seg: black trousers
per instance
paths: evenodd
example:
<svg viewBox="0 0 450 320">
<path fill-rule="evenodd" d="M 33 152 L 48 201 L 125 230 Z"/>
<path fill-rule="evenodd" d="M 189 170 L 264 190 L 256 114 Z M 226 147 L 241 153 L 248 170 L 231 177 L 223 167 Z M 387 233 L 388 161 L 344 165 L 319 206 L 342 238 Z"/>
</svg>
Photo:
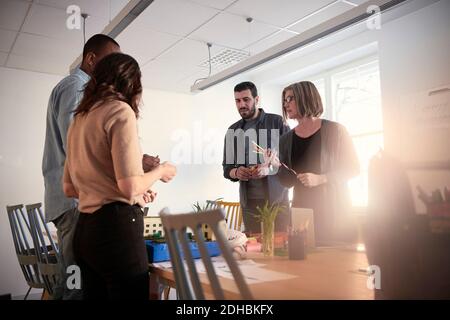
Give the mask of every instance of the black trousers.
<svg viewBox="0 0 450 320">
<path fill-rule="evenodd" d="M 261 233 L 261 223 L 255 215 L 259 215 L 259 211 L 255 208 L 258 207 L 263 208 L 265 204 L 266 200 L 260 199 L 247 199 L 247 206 L 243 210 L 243 220 L 245 227 L 245 232 L 252 233 Z M 288 203 L 284 204 L 280 204 L 285 206 L 284 210 L 281 210 L 278 214 L 275 221 L 275 231 L 280 232 L 286 232 L 287 228 L 290 224 L 289 205 Z"/>
<path fill-rule="evenodd" d="M 92 214 L 81 213 L 78 222 L 74 237 L 74 251 L 77 262 L 81 270 L 81 280 L 84 299 L 149 299 L 149 291 L 148 259 L 143 234 L 143 213 L 140 207 L 118 202 L 113 202 L 104 206 Z"/>
</svg>

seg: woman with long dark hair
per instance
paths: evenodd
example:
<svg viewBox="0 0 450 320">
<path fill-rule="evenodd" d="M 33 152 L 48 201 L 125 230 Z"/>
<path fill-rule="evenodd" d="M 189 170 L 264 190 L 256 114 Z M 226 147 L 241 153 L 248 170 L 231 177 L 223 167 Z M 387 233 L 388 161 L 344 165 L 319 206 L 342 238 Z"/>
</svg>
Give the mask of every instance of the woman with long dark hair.
<svg viewBox="0 0 450 320">
<path fill-rule="evenodd" d="M 154 199 L 155 194 L 150 191 L 150 187 L 159 179 L 166 183 L 176 175 L 176 168 L 166 161 L 150 172 L 144 173 L 142 165 L 142 154 L 138 140 L 137 121 L 142 90 L 141 81 L 141 73 L 137 62 L 130 56 L 119 52 L 104 57 L 96 66 L 91 79 L 86 86 L 83 99 L 75 112 L 75 117 L 68 131 L 67 150 L 63 182 L 64 191 L 67 196 L 78 198 L 80 215 L 74 238 L 74 250 L 77 262 L 81 270 L 83 295 L 85 299 L 149 299 L 149 284 L 147 256 L 143 235 L 143 215 L 141 207 Z"/>
</svg>

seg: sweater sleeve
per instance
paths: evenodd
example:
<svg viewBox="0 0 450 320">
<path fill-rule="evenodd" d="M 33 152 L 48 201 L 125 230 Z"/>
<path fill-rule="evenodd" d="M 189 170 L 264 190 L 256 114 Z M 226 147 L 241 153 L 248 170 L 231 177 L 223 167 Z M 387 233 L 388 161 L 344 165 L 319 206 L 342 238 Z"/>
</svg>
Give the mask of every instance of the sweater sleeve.
<svg viewBox="0 0 450 320">
<path fill-rule="evenodd" d="M 111 149 L 111 157 L 112 157 L 115 176 L 117 180 L 129 177 L 143 175 L 142 160 L 142 153 L 140 148 L 137 130 L 137 122 L 136 117 L 130 106 L 124 103 L 120 103 L 120 105 L 111 110 L 105 123 L 105 128 Z"/>
</svg>

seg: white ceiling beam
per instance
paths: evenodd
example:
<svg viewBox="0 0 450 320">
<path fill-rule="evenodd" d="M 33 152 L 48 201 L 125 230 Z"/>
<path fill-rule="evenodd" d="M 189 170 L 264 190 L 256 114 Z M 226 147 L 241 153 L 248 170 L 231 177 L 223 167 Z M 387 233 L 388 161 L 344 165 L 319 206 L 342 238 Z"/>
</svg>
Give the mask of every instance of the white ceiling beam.
<svg viewBox="0 0 450 320">
<path fill-rule="evenodd" d="M 104 29 L 101 33 L 110 36 L 111 38 L 115 38 L 135 19 L 155 0 L 130 0 L 129 2 Z M 80 65 L 82 60 L 82 54 L 80 54 L 74 62 L 70 65 L 70 70 L 72 70 Z"/>
<path fill-rule="evenodd" d="M 373 13 L 366 9 L 372 5 L 379 7 L 380 13 L 409 0 L 371 0 L 363 4 L 320 24 L 273 47 L 251 57 L 192 86 L 191 87 L 191 92 L 201 91 L 239 74 L 254 68 L 264 63 L 274 59 L 294 50 L 298 49 L 320 39 L 371 17 Z"/>
</svg>

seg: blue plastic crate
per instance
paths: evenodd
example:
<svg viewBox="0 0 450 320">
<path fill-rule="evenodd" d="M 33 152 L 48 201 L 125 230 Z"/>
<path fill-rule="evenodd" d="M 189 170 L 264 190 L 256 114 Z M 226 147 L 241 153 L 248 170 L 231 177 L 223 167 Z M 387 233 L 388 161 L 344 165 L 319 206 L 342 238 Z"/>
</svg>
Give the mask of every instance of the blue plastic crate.
<svg viewBox="0 0 450 320">
<path fill-rule="evenodd" d="M 151 240 L 145 240 L 148 255 L 149 263 L 155 262 L 170 261 L 169 249 L 167 243 L 157 243 Z M 216 241 L 208 241 L 210 242 L 205 242 L 205 244 L 209 254 L 212 257 L 221 255 L 220 249 Z M 193 258 L 200 258 L 200 252 L 198 246 L 196 242 L 190 242 L 189 245 Z"/>
</svg>

